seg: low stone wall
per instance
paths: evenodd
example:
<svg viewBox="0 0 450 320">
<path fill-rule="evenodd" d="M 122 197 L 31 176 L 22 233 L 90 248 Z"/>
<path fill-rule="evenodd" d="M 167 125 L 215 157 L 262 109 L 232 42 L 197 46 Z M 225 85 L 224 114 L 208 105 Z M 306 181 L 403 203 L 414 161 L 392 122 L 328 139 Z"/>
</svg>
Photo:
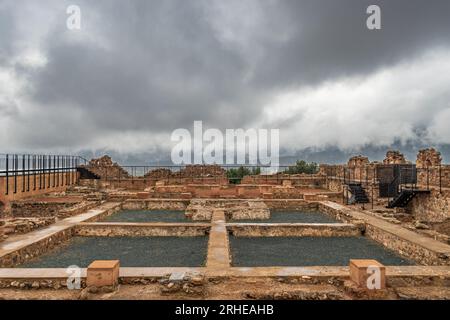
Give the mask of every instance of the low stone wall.
<svg viewBox="0 0 450 320">
<path fill-rule="evenodd" d="M 135 199 L 125 201 L 122 205 L 122 209 L 127 210 L 185 210 L 189 204 L 190 200 L 178 199 L 147 199 L 143 200 Z"/>
<path fill-rule="evenodd" d="M 422 265 L 450 265 L 450 257 L 444 256 L 436 252 L 427 249 L 417 244 L 410 241 L 407 241 L 396 235 L 385 231 L 367 223 L 366 228 L 365 235 L 374 240 L 382 244 L 387 248 L 393 250 L 401 255 L 413 260 Z"/>
<path fill-rule="evenodd" d="M 69 228 L 62 231 L 40 240 L 33 243 L 20 249 L 0 257 L 0 267 L 3 268 L 8 267 L 12 267 L 21 264 L 30 259 L 41 255 L 61 245 L 66 242 L 72 238 L 74 228 Z"/>
<path fill-rule="evenodd" d="M 76 227 L 74 232 L 76 236 L 109 237 L 127 236 L 129 237 L 174 236 L 181 237 L 204 236 L 208 234 L 210 228 L 209 224 L 191 223 L 192 224 L 162 223 L 81 223 Z"/>
<path fill-rule="evenodd" d="M 316 203 L 318 211 L 327 214 L 333 218 L 339 221 L 346 223 L 355 223 L 355 222 L 364 224 L 364 222 L 359 222 L 354 219 L 349 213 L 343 210 L 336 209 L 321 202 L 317 203 Z"/>
<path fill-rule="evenodd" d="M 352 224 L 314 224 L 290 223 L 282 224 L 256 223 L 252 224 L 248 223 L 242 224 L 233 223 L 227 224 L 227 228 L 232 235 L 239 237 L 342 237 L 361 236 L 361 230 L 356 226 Z"/>
<path fill-rule="evenodd" d="M 224 211 L 225 217 L 232 220 L 255 219 L 270 219 L 270 211 L 267 206 L 263 201 L 248 201 L 231 208 L 226 208 Z"/>
<path fill-rule="evenodd" d="M 24 200 L 11 203 L 11 216 L 15 218 L 36 218 L 49 217 L 66 218 L 86 211 L 98 205 L 98 201 L 83 201 L 79 200 L 67 201 L 42 201 L 34 202 L 31 200 Z"/>
<path fill-rule="evenodd" d="M 15 234 L 24 234 L 51 224 L 55 223 L 55 217 L 42 217 L 40 218 L 22 218 L 10 219 L 5 222 L 4 233 L 8 235 Z"/>
<path fill-rule="evenodd" d="M 44 217 L 55 216 L 63 209 L 73 206 L 79 202 L 48 202 L 44 201 L 40 202 L 32 202 L 28 201 L 24 202 L 19 201 L 11 203 L 11 215 L 14 217 Z"/>
<path fill-rule="evenodd" d="M 277 174 L 273 175 L 256 175 L 246 176 L 242 179 L 241 184 L 264 185 L 282 185 L 286 181 L 290 181 L 290 185 L 295 186 L 307 187 L 316 188 L 324 187 L 327 178 L 323 175 L 315 174 L 295 174 L 291 175 L 285 174 Z"/>
<path fill-rule="evenodd" d="M 272 210 L 295 210 L 307 212 L 313 212 L 318 210 L 318 203 L 316 202 L 310 202 L 303 200 L 297 200 L 275 199 L 265 199 L 264 201 L 268 208 Z"/>
</svg>

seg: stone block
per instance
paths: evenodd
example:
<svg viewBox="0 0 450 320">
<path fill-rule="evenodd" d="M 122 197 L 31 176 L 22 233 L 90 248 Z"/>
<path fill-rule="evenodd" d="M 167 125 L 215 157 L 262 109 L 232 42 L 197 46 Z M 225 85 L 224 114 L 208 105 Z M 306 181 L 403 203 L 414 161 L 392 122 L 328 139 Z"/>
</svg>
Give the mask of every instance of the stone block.
<svg viewBox="0 0 450 320">
<path fill-rule="evenodd" d="M 150 197 L 150 193 L 148 192 L 137 192 L 137 198 L 140 199 L 145 199 Z"/>
<path fill-rule="evenodd" d="M 317 201 L 318 199 L 316 194 L 310 194 L 306 193 L 303 195 L 303 199 L 306 201 Z"/>
<path fill-rule="evenodd" d="M 95 287 L 114 286 L 118 285 L 120 263 L 119 260 L 96 260 L 89 265 L 87 269 L 87 279 L 86 283 L 88 287 L 94 286 Z"/>
<path fill-rule="evenodd" d="M 385 266 L 375 260 L 369 259 L 351 259 L 349 267 L 350 267 L 350 278 L 358 287 L 370 290 L 379 289 L 386 289 L 386 273 Z M 368 278 L 371 277 L 371 279 L 368 285 Z M 375 279 L 378 274 L 379 278 Z M 377 271 L 374 273 L 375 269 Z"/>
</svg>

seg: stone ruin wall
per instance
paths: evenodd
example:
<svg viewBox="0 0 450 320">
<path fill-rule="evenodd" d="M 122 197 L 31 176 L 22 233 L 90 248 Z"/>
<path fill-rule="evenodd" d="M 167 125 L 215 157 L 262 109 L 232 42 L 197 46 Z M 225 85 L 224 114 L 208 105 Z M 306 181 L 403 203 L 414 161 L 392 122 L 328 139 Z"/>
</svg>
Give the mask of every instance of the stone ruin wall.
<svg viewBox="0 0 450 320">
<path fill-rule="evenodd" d="M 444 190 L 440 193 L 438 189 L 433 189 L 429 195 L 425 194 L 420 194 L 415 197 L 409 204 L 407 209 L 413 215 L 415 219 L 432 223 L 442 223 L 450 220 L 450 190 Z"/>
<path fill-rule="evenodd" d="M 385 159 L 383 160 L 383 164 L 405 164 L 409 163 L 406 159 L 404 155 L 398 151 L 394 150 L 390 150 L 388 151 L 387 151 Z"/>
<path fill-rule="evenodd" d="M 356 180 L 364 183 L 373 181 L 375 174 L 377 165 L 382 163 L 376 162 L 369 163 L 367 158 L 362 156 L 351 157 L 347 164 L 333 165 L 321 164 L 319 168 L 319 173 L 328 177 L 327 188 L 333 191 L 342 191 L 342 187 L 339 186 L 339 182 L 330 182 L 333 176 L 343 180 L 345 170 L 345 178 L 348 180 Z M 450 165 L 443 165 L 439 152 L 432 148 L 419 151 L 416 162 L 417 170 L 417 175 L 418 185 L 434 187 L 450 188 Z M 399 151 L 388 151 L 382 164 L 405 164 L 409 163 Z"/>
<path fill-rule="evenodd" d="M 443 223 L 450 220 L 450 165 L 443 165 L 441 154 L 433 148 L 419 150 L 416 161 L 418 186 L 422 188 L 429 186 L 432 193 L 419 195 L 408 205 L 407 209 L 416 219 L 434 223 Z M 367 158 L 362 156 L 351 157 L 347 164 L 341 165 L 320 165 L 319 173 L 327 176 L 327 181 L 326 185 L 328 189 L 334 192 L 343 192 L 343 186 L 342 180 L 345 170 L 346 174 L 346 179 L 362 181 L 369 199 L 373 197 L 375 201 L 383 201 L 378 197 L 379 193 L 378 186 L 373 180 L 376 166 L 382 163 L 376 162 L 369 163 Z M 399 151 L 388 151 L 382 164 L 404 164 L 409 163 Z"/>
<path fill-rule="evenodd" d="M 294 174 L 290 175 L 286 174 L 278 174 L 256 175 L 252 175 L 244 176 L 241 181 L 241 185 L 275 185 L 294 186 L 309 188 L 324 188 L 326 183 L 326 178 L 323 174 L 319 173 L 320 174 Z"/>
<path fill-rule="evenodd" d="M 112 161 L 111 157 L 106 155 L 100 158 L 90 160 L 87 166 L 88 170 L 97 175 L 102 179 L 106 180 L 111 179 L 126 179 L 130 178 L 129 173 L 125 170 L 118 164 Z"/>
<path fill-rule="evenodd" d="M 450 165 L 442 165 L 442 158 L 440 152 L 433 148 L 429 148 L 420 150 L 417 156 L 416 163 L 418 179 L 418 184 L 422 186 L 430 186 L 446 188 L 450 188 Z"/>
</svg>

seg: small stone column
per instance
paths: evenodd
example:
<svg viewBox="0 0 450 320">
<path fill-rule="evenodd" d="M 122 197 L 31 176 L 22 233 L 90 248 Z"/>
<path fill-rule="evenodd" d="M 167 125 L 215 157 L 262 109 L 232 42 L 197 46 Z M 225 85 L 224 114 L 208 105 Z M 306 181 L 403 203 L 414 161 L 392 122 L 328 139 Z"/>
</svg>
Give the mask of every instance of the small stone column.
<svg viewBox="0 0 450 320">
<path fill-rule="evenodd" d="M 86 285 L 89 287 L 103 287 L 108 286 L 115 287 L 118 285 L 120 264 L 119 260 L 96 260 L 89 265 L 87 269 L 87 276 Z"/>
<path fill-rule="evenodd" d="M 350 262 L 350 278 L 359 288 L 363 289 L 372 290 L 376 290 L 385 289 L 386 285 L 385 266 L 375 260 L 367 259 L 351 259 Z"/>
</svg>

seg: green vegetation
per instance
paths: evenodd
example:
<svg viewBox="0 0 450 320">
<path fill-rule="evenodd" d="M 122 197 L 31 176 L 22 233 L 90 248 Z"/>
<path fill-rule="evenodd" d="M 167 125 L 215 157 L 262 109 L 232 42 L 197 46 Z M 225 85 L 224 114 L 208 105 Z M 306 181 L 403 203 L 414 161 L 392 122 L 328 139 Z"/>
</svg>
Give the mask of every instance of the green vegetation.
<svg viewBox="0 0 450 320">
<path fill-rule="evenodd" d="M 284 173 L 291 174 L 303 174 L 301 173 L 308 174 L 314 174 L 318 172 L 319 168 L 318 164 L 314 162 L 308 163 L 306 161 L 302 160 L 298 160 L 294 166 L 290 166 L 286 169 L 285 169 Z"/>
<path fill-rule="evenodd" d="M 258 175 L 261 173 L 261 169 L 258 167 L 254 167 L 251 169 L 242 166 L 238 168 L 231 168 L 227 170 L 227 176 L 229 180 L 230 183 L 236 184 L 240 184 L 241 181 L 244 176 L 251 175 Z"/>
</svg>

